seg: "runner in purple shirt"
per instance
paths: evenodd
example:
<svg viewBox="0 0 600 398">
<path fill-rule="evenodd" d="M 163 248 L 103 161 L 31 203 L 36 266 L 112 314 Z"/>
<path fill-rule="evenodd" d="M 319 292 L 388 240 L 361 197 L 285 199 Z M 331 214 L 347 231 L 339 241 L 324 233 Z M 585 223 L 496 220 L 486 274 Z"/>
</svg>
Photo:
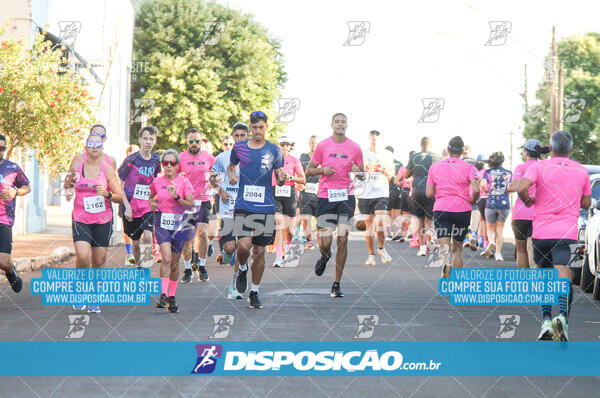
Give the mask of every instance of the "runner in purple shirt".
<svg viewBox="0 0 600 398">
<path fill-rule="evenodd" d="M 12 242 L 12 229 L 15 219 L 16 196 L 24 196 L 30 192 L 29 181 L 20 167 L 16 164 L 6 159 L 3 159 L 6 148 L 6 140 L 5 136 L 0 134 L 0 268 L 4 271 L 13 291 L 17 293 L 22 289 L 22 281 L 11 262 Z"/>
</svg>

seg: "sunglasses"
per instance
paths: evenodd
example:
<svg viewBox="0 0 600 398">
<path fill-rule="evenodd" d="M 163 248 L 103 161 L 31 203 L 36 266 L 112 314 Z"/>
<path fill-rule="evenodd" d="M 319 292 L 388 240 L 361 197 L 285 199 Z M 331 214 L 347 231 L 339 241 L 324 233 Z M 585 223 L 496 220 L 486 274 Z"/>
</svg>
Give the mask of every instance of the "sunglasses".
<svg viewBox="0 0 600 398">
<path fill-rule="evenodd" d="M 248 125 L 242 122 L 237 122 L 232 126 L 232 130 L 235 130 L 241 128 L 247 131 L 249 130 L 249 129 Z"/>
<path fill-rule="evenodd" d="M 199 144 L 201 143 L 202 139 L 189 139 L 188 142 L 190 145 L 194 143 Z"/>
<path fill-rule="evenodd" d="M 266 116 L 264 112 L 260 111 L 255 111 L 251 113 L 250 117 L 252 118 L 256 118 L 256 117 L 260 118 L 264 118 Z"/>
<path fill-rule="evenodd" d="M 176 161 L 170 161 L 164 160 L 160 163 L 165 167 L 170 165 L 174 167 L 179 163 Z"/>
<path fill-rule="evenodd" d="M 4 151 L 6 148 L 6 146 L 0 146 L 0 152 Z"/>
<path fill-rule="evenodd" d="M 105 133 L 95 132 L 90 132 L 90 136 L 97 136 L 103 138 L 105 138 L 106 134 Z"/>
<path fill-rule="evenodd" d="M 86 142 L 86 147 L 89 148 L 102 148 L 103 146 L 103 142 L 93 141 L 90 141 Z"/>
<path fill-rule="evenodd" d="M 283 146 L 292 146 L 293 144 L 285 142 L 284 142 L 279 145 Z"/>
</svg>

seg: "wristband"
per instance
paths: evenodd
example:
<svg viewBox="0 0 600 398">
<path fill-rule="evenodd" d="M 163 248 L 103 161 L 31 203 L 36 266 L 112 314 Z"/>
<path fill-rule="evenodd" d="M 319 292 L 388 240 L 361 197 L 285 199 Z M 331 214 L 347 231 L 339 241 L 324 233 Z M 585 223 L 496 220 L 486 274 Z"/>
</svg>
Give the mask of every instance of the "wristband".
<svg viewBox="0 0 600 398">
<path fill-rule="evenodd" d="M 175 198 L 174 198 L 176 202 L 180 200 L 182 198 L 178 195 L 177 194 Z"/>
<path fill-rule="evenodd" d="M 107 196 L 107 199 L 110 199 L 112 196 L 112 192 L 109 192 Z"/>
</svg>

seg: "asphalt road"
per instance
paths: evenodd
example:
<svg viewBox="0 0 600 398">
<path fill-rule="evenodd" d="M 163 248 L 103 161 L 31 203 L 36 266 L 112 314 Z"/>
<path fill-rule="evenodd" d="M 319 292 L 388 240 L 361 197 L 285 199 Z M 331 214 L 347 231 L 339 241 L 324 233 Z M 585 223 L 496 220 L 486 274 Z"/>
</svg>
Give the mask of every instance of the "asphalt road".
<svg viewBox="0 0 600 398">
<path fill-rule="evenodd" d="M 520 315 L 520 323 L 511 339 L 515 341 L 535 341 L 541 322 L 539 306 L 451 306 L 448 297 L 437 294 L 440 268 L 425 268 L 425 258 L 416 256 L 416 249 L 410 249 L 407 243 L 388 242 L 387 247 L 394 260 L 388 264 L 382 264 L 379 256 L 377 266 L 365 267 L 367 252 L 363 240 L 351 240 L 347 266 L 341 284 L 345 299 L 330 299 L 329 292 L 333 277 L 333 261 L 321 277 L 315 276 L 313 269 L 319 251 L 306 251 L 298 268 L 270 268 L 274 255 L 267 255 L 267 267 L 260 289 L 264 309 L 250 310 L 244 300 L 228 301 L 227 290 L 233 268 L 216 264 L 213 257 L 208 260 L 209 283 L 180 284 L 177 293 L 179 314 L 169 314 L 152 306 L 104 306 L 101 314 L 90 314 L 90 321 L 81 340 L 90 341 L 207 341 L 213 330 L 213 315 L 234 315 L 234 324 L 224 341 L 353 341 L 358 329 L 358 315 L 377 315 L 380 319 L 370 339 L 386 341 L 497 341 L 500 327 L 499 315 Z M 590 397 L 598 394 L 599 377 L 353 377 L 36 377 L 0 378 L 0 396 L 87 397 L 198 397 L 218 395 L 228 396 L 332 396 L 481 397 Z M 70 306 L 42 306 L 39 297 L 29 294 L 29 278 L 41 276 L 39 272 L 26 275 L 23 292 L 15 296 L 5 283 L 0 284 L 0 335 L 3 340 L 39 341 L 64 341 L 69 326 L 68 315 L 76 313 Z M 576 288 L 569 332 L 573 341 L 597 341 L 600 337 L 600 304 Z M 465 267 L 514 267 L 513 246 L 507 243 L 503 253 L 506 262 L 500 263 L 480 257 L 477 252 L 465 251 Z M 124 247 L 110 248 L 108 266 L 117 267 L 123 263 Z M 158 266 L 152 267 L 152 276 L 158 277 Z"/>
</svg>

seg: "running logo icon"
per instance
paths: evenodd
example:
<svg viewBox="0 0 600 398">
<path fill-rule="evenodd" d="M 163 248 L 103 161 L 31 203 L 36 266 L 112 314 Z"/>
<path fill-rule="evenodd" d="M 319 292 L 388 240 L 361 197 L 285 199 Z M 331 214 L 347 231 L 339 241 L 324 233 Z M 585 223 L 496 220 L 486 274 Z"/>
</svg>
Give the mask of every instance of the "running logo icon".
<svg viewBox="0 0 600 398">
<path fill-rule="evenodd" d="M 213 330 L 209 338 L 215 338 L 219 339 L 227 337 L 232 326 L 234 322 L 234 315 L 213 315 L 214 325 Z"/>
<path fill-rule="evenodd" d="M 565 98 L 563 121 L 566 123 L 574 123 L 579 121 L 581 114 L 585 107 L 586 102 L 585 99 L 577 99 Z"/>
<path fill-rule="evenodd" d="M 220 40 L 222 34 L 225 30 L 225 23 L 218 21 L 209 21 L 204 23 L 204 37 L 201 44 L 208 46 L 214 46 L 218 44 Z"/>
<path fill-rule="evenodd" d="M 485 46 L 501 46 L 505 44 L 508 35 L 511 31 L 512 27 L 512 23 L 508 21 L 489 21 L 490 32 L 490 36 L 488 40 L 485 44 Z"/>
<path fill-rule="evenodd" d="M 68 45 L 72 47 L 74 46 L 77 34 L 81 32 L 81 21 L 60 21 L 58 22 L 60 33 L 59 38 L 63 43 Z"/>
<path fill-rule="evenodd" d="M 499 315 L 500 323 L 500 328 L 496 338 L 511 338 L 515 335 L 516 328 L 520 323 L 520 315 Z"/>
<path fill-rule="evenodd" d="M 422 98 L 423 112 L 421 117 L 417 123 L 434 123 L 438 121 L 440 116 L 441 110 L 443 110 L 445 105 L 445 100 L 442 98 Z"/>
<path fill-rule="evenodd" d="M 378 315 L 357 315 L 358 321 L 358 329 L 356 334 L 354 338 L 366 339 L 372 337 L 375 328 L 378 324 L 379 319 Z"/>
<path fill-rule="evenodd" d="M 221 358 L 222 354 L 222 346 L 218 344 L 211 345 L 203 344 L 199 344 L 195 346 L 198 354 L 196 365 L 190 374 L 207 374 L 212 373 L 215 369 L 217 362 L 217 358 Z"/>
<path fill-rule="evenodd" d="M 271 154 L 267 153 L 262 156 L 261 164 L 261 168 L 269 169 L 273 161 Z"/>
<path fill-rule="evenodd" d="M 67 333 L 65 337 L 67 339 L 77 339 L 83 337 L 85 332 L 85 328 L 89 325 L 89 315 L 68 315 L 69 323 L 69 328 Z"/>
<path fill-rule="evenodd" d="M 366 37 L 370 30 L 370 22 L 366 21 L 347 21 L 349 31 L 347 40 L 345 41 L 344 46 L 360 46 L 364 44 Z"/>
<path fill-rule="evenodd" d="M 300 102 L 298 98 L 281 98 L 277 100 L 279 108 L 278 115 L 275 120 L 275 123 L 290 123 L 294 120 L 296 112 L 299 110 Z"/>
</svg>

